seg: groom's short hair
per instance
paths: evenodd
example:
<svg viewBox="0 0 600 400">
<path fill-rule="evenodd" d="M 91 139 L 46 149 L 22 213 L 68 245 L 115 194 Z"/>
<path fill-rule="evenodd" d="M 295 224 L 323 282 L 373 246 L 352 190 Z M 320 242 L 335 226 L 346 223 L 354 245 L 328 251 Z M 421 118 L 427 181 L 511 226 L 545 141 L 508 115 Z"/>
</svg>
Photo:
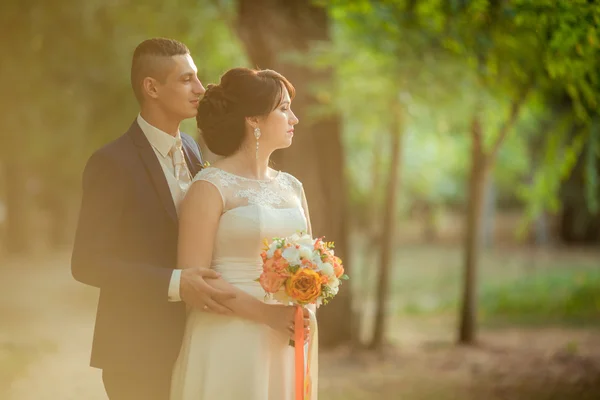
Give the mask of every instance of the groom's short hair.
<svg viewBox="0 0 600 400">
<path fill-rule="evenodd" d="M 186 45 L 174 39 L 162 38 L 153 38 L 142 41 L 136 48 L 133 55 L 131 70 L 131 82 L 134 93 L 140 105 L 143 101 L 142 86 L 143 80 L 147 77 L 151 77 L 163 82 L 169 74 L 170 57 L 189 54 L 190 52 Z"/>
</svg>

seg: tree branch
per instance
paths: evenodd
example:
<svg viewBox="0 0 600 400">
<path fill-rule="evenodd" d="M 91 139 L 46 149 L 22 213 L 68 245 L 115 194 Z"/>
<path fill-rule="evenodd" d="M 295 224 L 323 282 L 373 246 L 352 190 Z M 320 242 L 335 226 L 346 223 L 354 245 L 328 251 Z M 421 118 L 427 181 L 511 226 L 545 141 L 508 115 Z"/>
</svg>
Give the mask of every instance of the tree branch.
<svg viewBox="0 0 600 400">
<path fill-rule="evenodd" d="M 472 117 L 471 126 L 470 132 L 472 137 L 472 151 L 478 156 L 483 154 L 482 128 L 481 126 L 480 115 L 477 110 Z"/>
<path fill-rule="evenodd" d="M 490 150 L 489 154 L 491 161 L 495 158 L 498 152 L 501 145 L 505 139 L 508 133 L 515 123 L 517 119 L 523 104 L 524 104 L 529 93 L 531 89 L 531 83 L 523 87 L 519 94 L 517 98 L 513 99 L 508 117 L 505 122 L 501 126 L 499 132 L 493 145 Z"/>
</svg>

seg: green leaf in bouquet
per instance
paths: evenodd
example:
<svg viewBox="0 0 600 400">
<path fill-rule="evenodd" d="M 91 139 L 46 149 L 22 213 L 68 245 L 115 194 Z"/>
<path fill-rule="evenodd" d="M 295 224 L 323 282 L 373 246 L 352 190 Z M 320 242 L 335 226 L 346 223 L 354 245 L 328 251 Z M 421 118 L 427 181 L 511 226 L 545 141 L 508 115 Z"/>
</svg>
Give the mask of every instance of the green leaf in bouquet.
<svg viewBox="0 0 600 400">
<path fill-rule="evenodd" d="M 344 274 L 340 277 L 338 278 L 341 280 L 348 280 L 349 278 L 350 277 L 346 274 Z"/>
</svg>

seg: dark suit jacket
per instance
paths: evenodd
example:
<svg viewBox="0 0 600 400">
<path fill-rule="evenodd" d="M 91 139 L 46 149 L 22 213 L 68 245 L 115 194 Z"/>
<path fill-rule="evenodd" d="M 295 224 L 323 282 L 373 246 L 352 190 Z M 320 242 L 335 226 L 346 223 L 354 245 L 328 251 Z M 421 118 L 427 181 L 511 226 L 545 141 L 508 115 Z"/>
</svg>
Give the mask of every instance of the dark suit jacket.
<svg viewBox="0 0 600 400">
<path fill-rule="evenodd" d="M 181 302 L 168 302 L 168 286 L 176 263 L 178 228 L 177 214 L 165 176 L 153 149 L 135 120 L 128 131 L 117 139 L 95 152 L 88 161 L 83 174 L 83 196 L 72 258 L 72 274 L 76 280 L 100 288 L 91 360 L 91 366 L 101 368 L 141 368 L 159 363 L 163 366 L 172 365 L 176 359 L 182 339 L 185 319 L 185 305 Z M 191 137 L 181 134 L 186 158 L 192 176 L 200 169 L 201 155 L 198 146 Z"/>
</svg>

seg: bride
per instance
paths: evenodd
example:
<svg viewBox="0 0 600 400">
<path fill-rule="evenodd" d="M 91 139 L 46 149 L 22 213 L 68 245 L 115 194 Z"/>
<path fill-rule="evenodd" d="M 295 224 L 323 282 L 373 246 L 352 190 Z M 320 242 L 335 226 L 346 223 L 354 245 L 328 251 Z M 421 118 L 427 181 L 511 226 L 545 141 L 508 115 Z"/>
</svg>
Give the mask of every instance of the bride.
<svg viewBox="0 0 600 400">
<path fill-rule="evenodd" d="M 291 146 L 295 126 L 299 121 L 290 108 L 295 88 L 281 75 L 274 71 L 236 68 L 224 73 L 219 85 L 210 85 L 198 107 L 197 124 L 209 151 L 224 157 L 197 174 L 181 206 L 178 260 L 180 268 L 211 267 L 221 275 L 220 279 L 210 281 L 215 288 L 234 290 L 238 296 L 224 303 L 231 311 L 230 315 L 215 314 L 199 309 L 188 308 L 186 327 L 182 345 L 172 376 L 171 400 L 292 400 L 294 396 L 294 349 L 288 343 L 293 334 L 294 307 L 265 301 L 263 289 L 256 280 L 262 271 L 261 249 L 263 240 L 311 230 L 306 200 L 301 182 L 289 174 L 268 167 L 272 151 Z M 305 339 L 310 335 L 309 320 L 314 324 L 314 314 L 305 310 Z M 317 383 L 313 377 L 310 399 L 315 400 Z"/>
</svg>

